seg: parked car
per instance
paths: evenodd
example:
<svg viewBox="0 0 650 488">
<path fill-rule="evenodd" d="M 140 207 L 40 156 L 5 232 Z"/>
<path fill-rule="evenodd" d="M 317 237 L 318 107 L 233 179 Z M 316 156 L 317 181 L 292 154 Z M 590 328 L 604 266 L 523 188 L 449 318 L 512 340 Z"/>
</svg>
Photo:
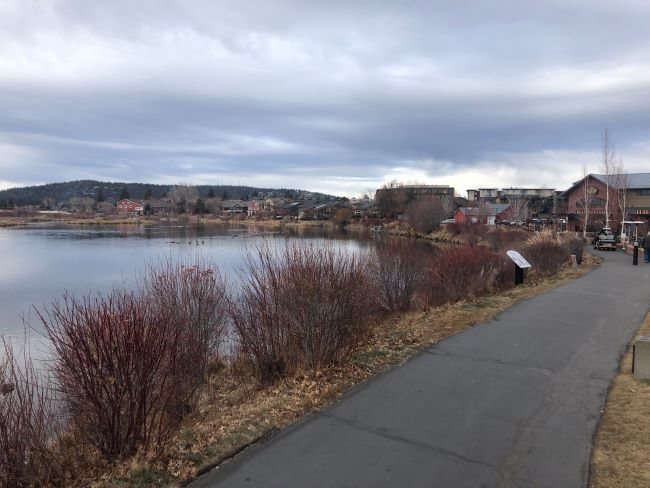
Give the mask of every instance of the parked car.
<svg viewBox="0 0 650 488">
<path fill-rule="evenodd" d="M 612 229 L 608 227 L 603 227 L 596 236 L 594 240 L 594 248 L 598 250 L 616 250 L 616 238 Z"/>
</svg>

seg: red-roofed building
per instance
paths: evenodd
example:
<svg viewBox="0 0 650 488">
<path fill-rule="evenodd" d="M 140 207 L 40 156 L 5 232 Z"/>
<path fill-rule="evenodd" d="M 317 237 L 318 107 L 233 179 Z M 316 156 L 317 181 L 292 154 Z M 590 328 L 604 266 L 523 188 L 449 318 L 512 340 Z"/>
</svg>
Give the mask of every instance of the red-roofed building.
<svg viewBox="0 0 650 488">
<path fill-rule="evenodd" d="M 117 210 L 117 214 L 125 216 L 125 215 L 138 216 L 144 214 L 144 204 L 133 200 L 127 199 L 122 199 L 116 203 Z"/>
</svg>

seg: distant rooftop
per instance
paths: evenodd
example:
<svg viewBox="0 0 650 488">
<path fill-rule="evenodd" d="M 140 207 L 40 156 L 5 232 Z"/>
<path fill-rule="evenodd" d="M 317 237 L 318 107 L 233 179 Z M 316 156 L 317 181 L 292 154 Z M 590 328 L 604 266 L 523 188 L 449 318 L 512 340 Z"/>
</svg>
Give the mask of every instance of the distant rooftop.
<svg viewBox="0 0 650 488">
<path fill-rule="evenodd" d="M 626 188 L 631 189 L 650 188 L 650 173 L 629 173 L 631 174 L 623 175 L 612 175 L 612 179 L 616 181 L 619 176 L 621 177 L 625 176 L 627 180 Z M 599 174 L 591 174 L 591 176 L 597 179 L 606 184 L 606 176 Z"/>
<path fill-rule="evenodd" d="M 445 188 L 447 189 L 452 188 L 448 185 L 436 185 L 416 184 L 398 184 L 392 187 L 388 187 L 387 189 L 396 188 Z"/>
</svg>

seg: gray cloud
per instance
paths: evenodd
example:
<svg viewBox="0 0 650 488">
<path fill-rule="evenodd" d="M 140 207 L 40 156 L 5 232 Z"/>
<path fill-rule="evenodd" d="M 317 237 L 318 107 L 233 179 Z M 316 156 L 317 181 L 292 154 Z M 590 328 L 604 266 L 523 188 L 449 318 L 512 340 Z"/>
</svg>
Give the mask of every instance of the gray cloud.
<svg viewBox="0 0 650 488">
<path fill-rule="evenodd" d="M 565 186 L 578 177 L 583 163 L 596 171 L 601 129 L 608 126 L 629 169 L 642 171 L 650 151 L 650 78 L 648 25 L 650 6 L 646 1 L 501 2 L 295 2 L 132 1 L 90 2 L 79 0 L 38 1 L 6 0 L 0 4 L 0 186 L 92 177 L 160 182 L 189 181 L 295 186 L 340 193 L 362 192 L 391 178 L 416 178 L 438 183 L 453 183 L 459 190 L 484 184 Z"/>
</svg>

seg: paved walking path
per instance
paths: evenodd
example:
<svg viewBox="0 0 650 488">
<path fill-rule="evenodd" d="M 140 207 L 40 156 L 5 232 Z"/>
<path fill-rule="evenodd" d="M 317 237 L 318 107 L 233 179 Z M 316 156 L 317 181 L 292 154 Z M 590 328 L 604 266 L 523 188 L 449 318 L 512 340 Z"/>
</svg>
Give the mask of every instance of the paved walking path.
<svg viewBox="0 0 650 488">
<path fill-rule="evenodd" d="M 620 252 L 604 254 L 604 265 L 581 278 L 515 306 L 490 321 L 439 343 L 405 364 L 369 382 L 345 396 L 342 401 L 294 425 L 270 441 L 254 447 L 236 459 L 198 479 L 192 486 L 198 487 L 472 487 L 586 487 L 592 441 L 610 382 L 616 373 L 619 359 L 650 305 L 650 265 L 632 266 L 631 257 Z"/>
</svg>

